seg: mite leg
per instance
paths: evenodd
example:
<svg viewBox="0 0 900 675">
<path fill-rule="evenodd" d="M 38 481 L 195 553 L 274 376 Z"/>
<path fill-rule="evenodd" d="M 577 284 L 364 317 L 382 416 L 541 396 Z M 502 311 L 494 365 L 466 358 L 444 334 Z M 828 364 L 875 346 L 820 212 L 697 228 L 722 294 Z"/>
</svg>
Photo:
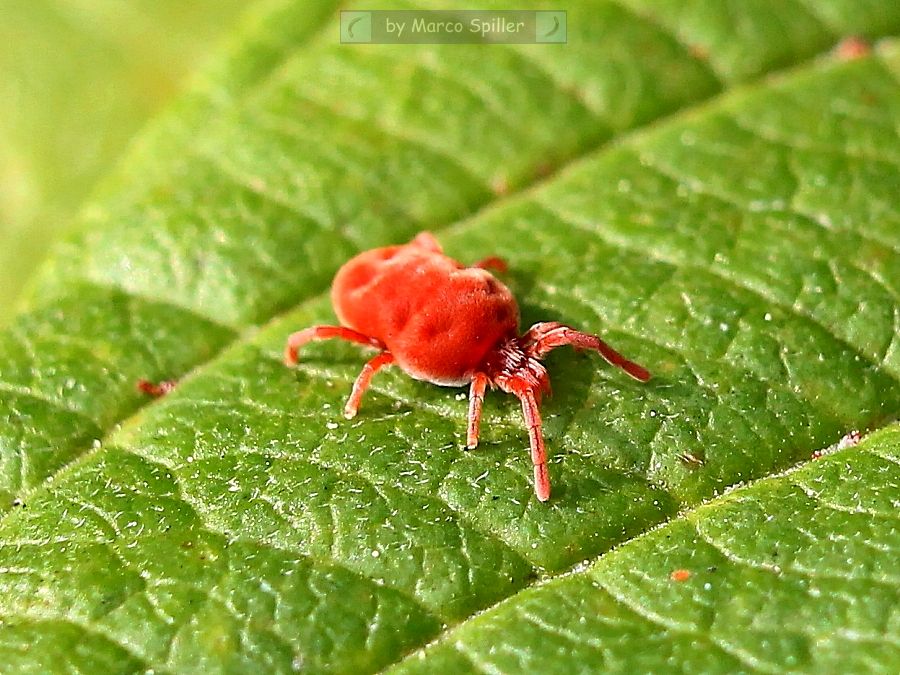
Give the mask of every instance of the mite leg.
<svg viewBox="0 0 900 675">
<path fill-rule="evenodd" d="M 297 364 L 299 349 L 309 341 L 337 338 L 383 350 L 384 346 L 381 341 L 345 327 L 335 326 L 315 326 L 294 333 L 288 337 L 284 352 L 284 362 L 289 366 Z"/>
<path fill-rule="evenodd" d="M 351 419 L 356 416 L 361 402 L 362 397 L 367 389 L 374 374 L 382 367 L 394 363 L 394 356 L 389 351 L 384 351 L 367 362 L 354 382 L 350 396 L 344 408 L 344 418 Z"/>
<path fill-rule="evenodd" d="M 538 404 L 533 391 L 525 390 L 520 396 L 523 414 L 528 431 L 534 474 L 534 488 L 538 501 L 545 502 L 550 498 L 550 485 L 547 464 L 546 451 L 542 431 L 542 423 Z"/>
<path fill-rule="evenodd" d="M 472 267 L 489 270 L 493 270 L 503 274 L 508 271 L 508 266 L 505 260 L 498 256 L 489 256 L 473 264 Z"/>
<path fill-rule="evenodd" d="M 609 363 L 623 370 L 632 377 L 644 383 L 650 379 L 650 373 L 637 363 L 630 361 L 603 341 L 598 336 L 581 332 L 568 326 L 554 322 L 534 324 L 523 337 L 527 353 L 531 356 L 539 359 L 555 348 L 569 344 L 577 349 L 589 349 L 597 352 Z"/>
<path fill-rule="evenodd" d="M 482 408 L 485 390 L 488 383 L 488 377 L 483 373 L 476 373 L 472 380 L 470 388 L 469 405 L 467 423 L 467 447 L 472 450 L 478 446 Z"/>
</svg>

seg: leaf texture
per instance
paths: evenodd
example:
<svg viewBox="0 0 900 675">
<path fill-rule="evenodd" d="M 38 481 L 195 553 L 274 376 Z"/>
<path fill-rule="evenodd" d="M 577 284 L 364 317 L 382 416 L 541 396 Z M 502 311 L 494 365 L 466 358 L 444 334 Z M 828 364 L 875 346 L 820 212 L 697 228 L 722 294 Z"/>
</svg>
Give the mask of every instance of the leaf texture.
<svg viewBox="0 0 900 675">
<path fill-rule="evenodd" d="M 894 672 L 900 661 L 896 612 L 900 599 L 898 570 L 897 489 L 900 479 L 900 427 L 895 425 L 866 439 L 866 443 L 720 497 L 607 554 L 593 564 L 527 590 L 443 636 L 435 644 L 410 657 L 392 672 L 648 672 L 664 669 L 670 672 Z M 671 578 L 675 570 L 690 574 L 683 582 Z"/>
<path fill-rule="evenodd" d="M 0 340 L 0 483 L 11 505 L 0 523 L 0 655 L 22 671 L 42 665 L 88 671 L 115 662 L 124 670 L 377 671 L 437 638 L 424 660 L 493 668 L 487 642 L 472 642 L 470 659 L 448 642 L 474 635 L 489 621 L 514 627 L 520 600 L 591 581 L 536 582 L 597 558 L 590 570 L 622 570 L 630 550 L 647 548 L 615 592 L 659 603 L 634 580 L 666 568 L 648 541 L 669 529 L 683 536 L 694 516 L 717 523 L 739 492 L 715 499 L 727 487 L 782 471 L 855 428 L 877 428 L 895 416 L 900 402 L 900 214 L 897 207 L 900 50 L 891 39 L 863 59 L 845 61 L 824 52 L 845 33 L 896 34 L 900 11 L 845 3 L 747 3 L 736 18 L 720 3 L 591 3 L 571 11 L 568 47 L 457 48 L 336 45 L 332 8 L 286 3 L 263 15 L 205 84 L 147 131 L 35 283 L 28 310 Z M 379 374 L 358 418 L 348 423 L 337 414 L 364 357 L 356 347 L 316 344 L 295 371 L 279 362 L 285 335 L 298 327 L 334 320 L 325 293 L 335 268 L 358 249 L 408 238 L 427 227 L 463 261 L 498 253 L 508 259 L 524 322 L 558 320 L 599 332 L 655 373 L 650 385 L 634 383 L 586 354 L 554 353 L 548 360 L 556 394 L 544 404 L 555 498 L 545 506 L 533 500 L 524 434 L 515 404 L 496 394 L 487 400 L 482 447 L 463 452 L 465 404 L 451 393 L 391 371 Z M 671 658 L 686 671 L 694 662 L 763 669 L 799 658 L 801 642 L 762 658 L 759 634 L 728 652 L 710 631 L 709 614 L 684 624 L 706 636 L 695 654 L 657 625 L 660 652 L 647 655 L 649 671 Z M 133 388 L 137 378 L 183 377 L 176 391 L 150 406 Z M 526 635 L 500 667 L 514 670 L 544 656 Z M 632 652 L 652 623 L 608 637 Z M 575 644 L 560 669 L 591 668 Z M 763 505 L 782 479 L 749 488 Z M 672 523 L 612 553 L 607 551 L 670 519 Z M 796 547 L 800 524 L 792 520 L 783 545 Z M 886 601 L 872 610 L 883 623 L 897 607 Z M 872 589 L 826 589 L 861 600 Z M 888 556 L 874 570 L 893 579 Z M 854 467 L 869 454 L 841 454 Z M 812 670 L 814 649 L 796 665 Z M 746 526 L 747 548 L 759 544 Z"/>
</svg>

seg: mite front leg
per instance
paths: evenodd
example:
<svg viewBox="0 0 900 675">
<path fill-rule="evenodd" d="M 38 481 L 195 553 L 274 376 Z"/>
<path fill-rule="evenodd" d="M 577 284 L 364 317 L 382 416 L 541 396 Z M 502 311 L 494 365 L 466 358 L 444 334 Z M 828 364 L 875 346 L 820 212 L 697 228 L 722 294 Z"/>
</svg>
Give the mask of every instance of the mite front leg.
<svg viewBox="0 0 900 675">
<path fill-rule="evenodd" d="M 294 333 L 288 337 L 284 352 L 284 361 L 288 366 L 297 365 L 299 348 L 311 341 L 336 338 L 384 350 L 385 346 L 377 339 L 348 328 L 340 326 L 320 326 L 311 327 Z"/>
<path fill-rule="evenodd" d="M 534 475 L 534 489 L 538 500 L 545 503 L 550 497 L 550 484 L 547 466 L 546 450 L 542 432 L 542 422 L 537 401 L 533 391 L 527 390 L 520 395 L 523 414 L 528 431 Z"/>
<path fill-rule="evenodd" d="M 367 362 L 355 381 L 352 388 L 351 394 L 344 408 L 344 418 L 351 419 L 356 416 L 361 402 L 362 397 L 367 389 L 373 376 L 381 367 L 394 363 L 394 357 L 390 352 L 384 351 Z"/>
<path fill-rule="evenodd" d="M 489 270 L 493 270 L 500 273 L 504 273 L 508 271 L 508 265 L 503 258 L 496 256 L 489 256 L 473 264 L 472 267 Z"/>
<path fill-rule="evenodd" d="M 609 363 L 623 370 L 632 377 L 645 383 L 651 376 L 647 370 L 638 364 L 627 359 L 597 336 L 579 331 L 566 325 L 554 322 L 537 323 L 528 330 L 523 337 L 524 346 L 529 356 L 539 359 L 555 348 L 569 344 L 577 349 L 589 349 L 597 352 Z"/>
<path fill-rule="evenodd" d="M 479 441 L 480 425 L 484 395 L 488 381 L 488 377 L 483 373 L 476 373 L 472 380 L 470 387 L 469 405 L 467 421 L 467 448 L 472 449 L 477 447 Z"/>
</svg>

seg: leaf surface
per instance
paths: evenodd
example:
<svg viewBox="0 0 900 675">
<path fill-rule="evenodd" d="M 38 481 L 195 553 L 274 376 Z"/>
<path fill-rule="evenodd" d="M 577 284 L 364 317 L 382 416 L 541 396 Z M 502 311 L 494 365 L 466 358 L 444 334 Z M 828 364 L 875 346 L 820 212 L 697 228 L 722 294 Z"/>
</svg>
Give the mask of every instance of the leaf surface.
<svg viewBox="0 0 900 675">
<path fill-rule="evenodd" d="M 570 574 L 524 591 L 444 635 L 435 644 L 411 656 L 392 672 L 572 672 L 576 670 L 634 673 L 665 669 L 671 672 L 895 672 L 900 660 L 896 615 L 900 594 L 897 488 L 900 483 L 900 426 L 894 425 L 868 438 L 863 444 L 734 491 L 682 515 Z"/>
<path fill-rule="evenodd" d="M 897 208 L 900 51 L 891 39 L 866 58 L 846 62 L 823 52 L 845 32 L 895 33 L 900 17 L 880 5 L 858 13 L 835 1 L 813 17 L 805 6 L 748 2 L 739 21 L 718 3 L 654 6 L 600 3 L 571 11 L 569 47 L 460 48 L 335 45 L 331 10 L 284 3 L 262 17 L 204 85 L 146 133 L 35 283 L 28 310 L 0 340 L 0 485 L 13 505 L 0 522 L 0 654 L 23 671 L 44 662 L 88 670 L 112 661 L 127 669 L 378 670 L 442 635 L 467 635 L 475 614 L 516 594 L 488 617 L 554 584 L 519 592 L 584 560 L 621 559 L 610 549 L 687 510 L 739 483 L 782 471 L 855 428 L 874 429 L 895 416 L 900 400 L 900 213 Z M 468 262 L 494 253 L 507 257 L 524 321 L 559 320 L 600 333 L 656 375 L 648 386 L 633 382 L 588 355 L 560 351 L 547 358 L 556 393 L 544 406 L 555 497 L 544 506 L 533 499 L 526 439 L 515 403 L 495 394 L 487 401 L 482 447 L 463 452 L 465 404 L 450 392 L 389 370 L 378 376 L 358 418 L 348 423 L 337 413 L 365 356 L 353 346 L 324 343 L 311 347 L 295 371 L 279 361 L 286 334 L 309 324 L 334 321 L 325 290 L 336 267 L 359 249 L 404 240 L 425 228 L 435 231 L 451 254 Z M 133 388 L 137 378 L 183 377 L 175 392 L 150 405 Z M 426 660 L 459 657 L 440 646 Z M 731 664 L 710 641 L 707 657 Z"/>
</svg>

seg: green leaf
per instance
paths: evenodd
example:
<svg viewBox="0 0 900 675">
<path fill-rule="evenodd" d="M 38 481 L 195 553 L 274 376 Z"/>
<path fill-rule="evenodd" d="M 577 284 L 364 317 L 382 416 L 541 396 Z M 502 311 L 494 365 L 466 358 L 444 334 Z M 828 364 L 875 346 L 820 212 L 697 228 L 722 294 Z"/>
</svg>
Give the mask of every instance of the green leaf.
<svg viewBox="0 0 900 675">
<path fill-rule="evenodd" d="M 894 425 L 855 447 L 726 494 L 605 555 L 595 563 L 525 591 L 445 634 L 433 645 L 409 657 L 394 672 L 571 672 L 576 669 L 629 673 L 665 670 L 672 672 L 896 672 L 900 662 L 896 617 L 900 600 L 898 498 L 900 479 L 900 426 Z M 676 569 L 691 575 L 681 582 L 670 578 Z"/>
<path fill-rule="evenodd" d="M 720 4 L 589 3 L 570 8 L 568 46 L 340 46 L 331 7 L 286 2 L 260 17 L 204 84 L 144 134 L 36 281 L 27 311 L 0 340 L 0 484 L 9 506 L 0 523 L 0 659 L 19 669 L 219 670 L 378 670 L 439 637 L 434 659 L 456 658 L 441 645 L 480 623 L 475 614 L 512 596 L 529 597 L 561 581 L 522 591 L 587 559 L 601 568 L 625 554 L 607 551 L 675 517 L 741 482 L 781 472 L 854 429 L 882 427 L 900 407 L 900 211 L 897 207 L 900 46 L 889 38 L 869 57 L 846 62 L 827 51 L 844 34 L 891 35 L 900 31 L 900 8 L 835 1 L 815 7 L 758 1 L 736 9 Z M 557 352 L 547 360 L 556 393 L 543 404 L 555 496 L 547 505 L 534 500 L 524 431 L 516 404 L 496 393 L 487 400 L 482 447 L 463 452 L 465 404 L 450 392 L 389 370 L 377 377 L 360 416 L 349 423 L 338 412 L 365 357 L 357 347 L 328 343 L 312 346 L 298 369 L 285 369 L 279 357 L 289 331 L 333 319 L 326 291 L 335 269 L 358 249 L 408 239 L 421 229 L 434 230 L 452 255 L 468 262 L 494 253 L 507 257 L 524 321 L 559 320 L 600 333 L 655 373 L 651 384 L 634 383 L 588 354 Z M 133 387 L 138 378 L 182 378 L 175 391 L 151 405 Z M 667 654 L 647 651 L 637 629 L 615 643 L 626 654 L 645 654 L 647 670 L 665 670 Z M 871 609 L 885 645 L 897 639 L 886 600 Z M 785 510 L 784 550 L 801 545 L 799 523 Z M 561 671 L 589 667 L 574 649 L 557 656 Z M 863 605 L 870 587 L 822 592 Z M 522 658 L 540 658 L 543 639 L 521 638 Z M 733 665 L 697 619 L 716 664 Z M 789 647 L 764 661 L 788 668 Z M 881 556 L 874 571 L 891 579 L 890 558 Z M 854 631 L 852 617 L 838 616 L 835 630 Z M 871 662 L 890 670 L 886 649 Z M 748 527 L 743 546 L 760 543 Z M 748 606 L 766 597 L 749 589 Z M 812 671 L 812 656 L 794 666 Z"/>
</svg>

